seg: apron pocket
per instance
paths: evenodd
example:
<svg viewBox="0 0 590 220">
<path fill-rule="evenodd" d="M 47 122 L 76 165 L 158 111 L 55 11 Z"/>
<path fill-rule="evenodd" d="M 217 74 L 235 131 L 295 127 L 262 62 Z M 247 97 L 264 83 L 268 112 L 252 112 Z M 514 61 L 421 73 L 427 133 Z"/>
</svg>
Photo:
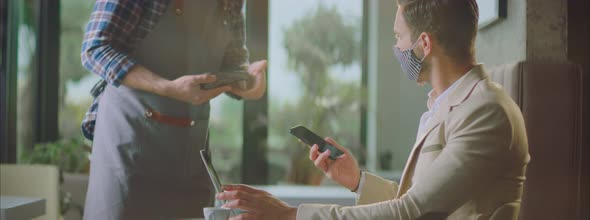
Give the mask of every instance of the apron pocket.
<svg viewBox="0 0 590 220">
<path fill-rule="evenodd" d="M 195 125 L 195 121 L 188 117 L 177 117 L 166 115 L 156 111 L 151 110 L 153 109 L 149 109 L 145 111 L 144 116 L 149 119 L 165 124 L 180 127 L 192 127 Z"/>
<path fill-rule="evenodd" d="M 156 177 L 179 178 L 183 179 L 188 178 L 202 169 L 202 163 L 199 152 L 205 145 L 208 124 L 208 120 L 194 120 L 188 117 L 175 117 L 164 115 L 155 111 L 146 111 L 142 131 L 136 131 L 137 136 L 136 140 L 142 144 L 139 145 L 140 151 L 138 156 L 137 165 L 138 171 L 140 175 Z M 149 112 L 152 116 L 148 116 Z"/>
</svg>

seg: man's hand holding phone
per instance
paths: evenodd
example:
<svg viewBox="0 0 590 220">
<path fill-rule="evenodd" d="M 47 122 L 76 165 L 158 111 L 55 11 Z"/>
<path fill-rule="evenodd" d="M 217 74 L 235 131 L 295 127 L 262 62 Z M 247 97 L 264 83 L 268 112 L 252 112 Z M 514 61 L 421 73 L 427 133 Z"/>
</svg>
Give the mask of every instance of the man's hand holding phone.
<svg viewBox="0 0 590 220">
<path fill-rule="evenodd" d="M 356 191 L 358 187 L 361 175 L 360 174 L 360 169 L 356 160 L 347 149 L 343 147 L 330 138 L 323 139 L 329 144 L 335 147 L 344 153 L 334 160 L 329 159 L 331 152 L 329 149 L 321 153 L 317 144 L 315 144 L 311 147 L 309 155 L 310 160 L 313 161 L 315 166 L 322 170 L 327 177 L 352 191 Z"/>
</svg>

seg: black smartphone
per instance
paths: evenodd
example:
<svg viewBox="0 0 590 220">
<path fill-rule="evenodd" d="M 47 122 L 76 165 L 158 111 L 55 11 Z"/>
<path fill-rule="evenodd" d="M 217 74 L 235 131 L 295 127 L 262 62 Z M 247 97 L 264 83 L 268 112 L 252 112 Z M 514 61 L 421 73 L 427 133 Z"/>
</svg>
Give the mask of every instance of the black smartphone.
<svg viewBox="0 0 590 220">
<path fill-rule="evenodd" d="M 323 152 L 327 150 L 331 151 L 329 158 L 335 160 L 344 153 L 337 148 L 327 143 L 324 139 L 308 129 L 303 126 L 297 126 L 290 129 L 289 133 L 296 137 L 304 143 L 311 147 L 315 144 L 317 144 L 319 148 L 319 152 Z"/>
<path fill-rule="evenodd" d="M 250 79 L 250 75 L 248 72 L 244 71 L 235 71 L 231 72 L 219 72 L 211 73 L 211 74 L 216 76 L 216 81 L 211 83 L 209 83 L 201 84 L 201 88 L 204 90 L 208 90 L 220 87 L 231 84 L 237 82 L 245 82 Z"/>
</svg>

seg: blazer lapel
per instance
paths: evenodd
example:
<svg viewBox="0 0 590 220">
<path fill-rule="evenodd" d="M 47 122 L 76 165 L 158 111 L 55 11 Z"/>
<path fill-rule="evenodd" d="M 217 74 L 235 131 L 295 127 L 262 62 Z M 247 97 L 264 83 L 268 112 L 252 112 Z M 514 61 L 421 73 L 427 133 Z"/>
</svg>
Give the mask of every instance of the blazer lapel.
<svg viewBox="0 0 590 220">
<path fill-rule="evenodd" d="M 426 137 L 446 118 L 453 108 L 465 101 L 471 94 L 478 82 L 487 78 L 484 72 L 481 63 L 470 70 L 465 77 L 449 95 L 446 99 L 442 101 L 439 107 L 434 114 L 433 117 L 427 125 L 427 129 L 422 133 L 420 137 L 417 137 L 416 141 L 413 147 L 401 177 L 398 192 L 396 198 L 399 198 L 407 192 L 411 186 L 411 181 L 414 171 L 415 165 Z"/>
<path fill-rule="evenodd" d="M 434 114 L 432 118 L 427 125 L 427 129 L 423 132 L 421 136 L 417 138 L 409 157 L 406 163 L 400 182 L 397 198 L 401 197 L 401 195 L 405 194 L 411 185 L 410 181 L 413 174 L 414 168 L 420 152 L 422 146 L 426 138 L 442 121 L 448 114 L 449 105 L 447 100 L 444 100 Z"/>
<path fill-rule="evenodd" d="M 450 93 L 448 97 L 449 105 L 450 108 L 456 107 L 468 99 L 479 82 L 488 78 L 487 74 L 484 71 L 483 66 L 480 64 L 474 67 L 469 71 L 465 77 L 462 82 L 460 82 L 453 92 Z M 453 110 L 449 109 L 449 112 Z"/>
</svg>

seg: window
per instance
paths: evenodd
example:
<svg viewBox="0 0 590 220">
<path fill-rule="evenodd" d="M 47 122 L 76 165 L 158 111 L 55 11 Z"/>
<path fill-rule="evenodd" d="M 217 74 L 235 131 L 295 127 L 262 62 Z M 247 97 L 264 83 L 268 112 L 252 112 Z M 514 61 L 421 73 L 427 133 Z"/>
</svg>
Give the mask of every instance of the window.
<svg viewBox="0 0 590 220">
<path fill-rule="evenodd" d="M 16 118 L 16 123 L 9 119 L 9 139 L 17 139 L 8 145 L 10 162 L 17 162 L 17 158 L 33 149 L 33 145 L 40 142 L 52 141 L 57 138 L 57 127 L 55 122 L 57 114 L 57 90 L 54 89 L 57 69 L 56 61 L 58 56 L 53 56 L 56 52 L 57 45 L 55 32 L 58 28 L 55 18 L 58 11 L 56 7 L 59 4 L 50 4 L 45 1 L 11 1 L 8 5 L 9 21 L 7 34 L 11 44 L 7 48 L 8 71 L 6 75 L 9 80 L 7 103 L 9 111 L 15 111 L 9 114 L 12 118 Z"/>
<path fill-rule="evenodd" d="M 220 177 L 223 183 L 237 183 L 241 182 L 242 149 L 243 133 L 243 102 L 235 100 L 225 95 L 220 95 L 211 101 L 211 108 L 209 128 L 210 132 L 210 149 L 212 153 L 212 158 L 214 166 Z"/>
<path fill-rule="evenodd" d="M 37 10 L 38 5 L 33 1 L 13 1 L 10 10 L 14 10 L 14 14 L 16 17 L 16 28 L 10 31 L 16 31 L 18 44 L 16 51 L 17 65 L 17 70 L 16 74 L 17 78 L 16 104 L 17 112 L 17 147 L 18 145 L 17 155 L 28 149 L 32 148 L 34 142 L 36 129 L 34 120 L 35 116 L 37 81 L 36 72 L 38 51 L 37 42 L 37 32 L 38 28 L 37 17 Z"/>
<path fill-rule="evenodd" d="M 83 139 L 80 127 L 81 122 L 93 99 L 89 92 L 93 86 L 100 78 L 88 71 L 81 65 L 80 56 L 80 52 L 85 29 L 94 4 L 94 1 L 65 0 L 61 0 L 60 17 L 61 30 L 60 37 L 60 47 L 59 72 L 60 76 L 59 87 L 59 126 L 60 136 L 65 139 Z"/>
<path fill-rule="evenodd" d="M 269 50 L 268 101 L 269 105 L 268 142 L 269 184 L 279 183 L 317 185 L 323 180 L 323 174 L 308 160 L 308 148 L 288 133 L 288 129 L 297 125 L 303 125 L 321 136 L 330 136 L 347 148 L 358 158 L 362 159 L 364 153 L 361 138 L 361 108 L 363 104 L 362 67 L 362 38 L 363 0 L 341 0 L 319 1 L 310 0 L 294 1 L 271 0 L 269 6 Z"/>
</svg>

